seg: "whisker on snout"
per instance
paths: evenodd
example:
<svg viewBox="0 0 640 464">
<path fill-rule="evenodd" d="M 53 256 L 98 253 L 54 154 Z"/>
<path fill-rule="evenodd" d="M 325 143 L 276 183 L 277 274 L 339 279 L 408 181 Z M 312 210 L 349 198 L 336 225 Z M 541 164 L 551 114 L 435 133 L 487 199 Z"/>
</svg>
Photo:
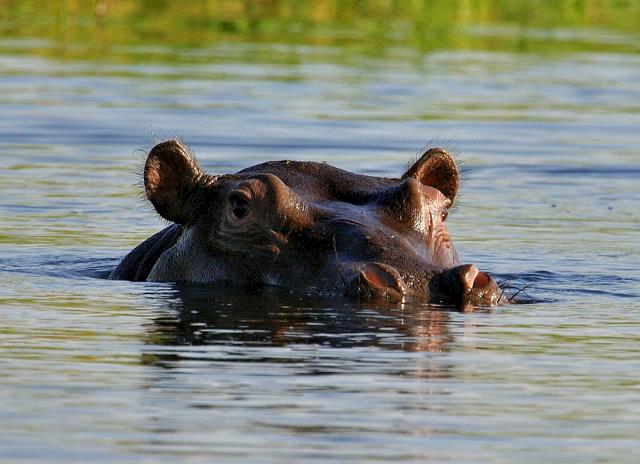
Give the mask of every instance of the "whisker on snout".
<svg viewBox="0 0 640 464">
<path fill-rule="evenodd" d="M 526 291 L 533 286 L 533 283 L 527 284 L 523 282 L 518 282 L 514 283 L 514 279 L 508 279 L 506 280 L 499 280 L 496 285 L 501 289 L 500 300 L 503 300 L 503 296 L 505 298 L 507 303 L 532 303 L 536 300 Z M 517 298 L 520 294 L 520 298 L 516 299 Z M 522 298 L 524 295 L 525 299 Z"/>
</svg>

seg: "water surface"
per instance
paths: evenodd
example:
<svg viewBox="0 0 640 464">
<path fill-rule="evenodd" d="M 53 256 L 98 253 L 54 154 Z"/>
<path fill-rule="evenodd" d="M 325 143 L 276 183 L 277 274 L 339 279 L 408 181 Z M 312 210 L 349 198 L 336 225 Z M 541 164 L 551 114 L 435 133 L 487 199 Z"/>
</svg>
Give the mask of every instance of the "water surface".
<svg viewBox="0 0 640 464">
<path fill-rule="evenodd" d="M 148 36 L 150 25 L 136 16 L 139 27 L 125 32 L 126 12 L 76 23 L 58 11 L 44 11 L 27 25 L 28 1 L 23 12 L 6 9 L 0 46 L 0 413 L 0 460 L 7 462 L 541 462 L 637 462 L 640 421 L 640 239 L 640 188 L 640 59 L 637 35 L 614 9 L 602 13 L 603 25 L 566 17 L 563 24 L 549 24 L 544 17 L 514 27 L 509 10 L 487 25 L 476 10 L 441 39 L 420 39 L 395 25 L 383 43 L 376 41 L 375 26 L 346 14 L 345 22 L 315 19 L 309 32 L 296 35 L 294 24 L 267 10 L 254 30 L 235 19 L 177 28 L 177 38 Z M 265 290 L 245 293 L 203 286 L 108 281 L 103 278 L 128 250 L 165 225 L 140 197 L 138 172 L 145 148 L 173 135 L 186 140 L 209 172 L 231 172 L 268 159 L 323 160 L 342 168 L 373 175 L 397 176 L 424 145 L 442 145 L 460 154 L 466 177 L 459 206 L 447 221 L 464 260 L 527 289 L 539 303 L 468 313 L 416 304 L 366 304 Z M 383 25 L 386 12 L 371 14 Z"/>
</svg>

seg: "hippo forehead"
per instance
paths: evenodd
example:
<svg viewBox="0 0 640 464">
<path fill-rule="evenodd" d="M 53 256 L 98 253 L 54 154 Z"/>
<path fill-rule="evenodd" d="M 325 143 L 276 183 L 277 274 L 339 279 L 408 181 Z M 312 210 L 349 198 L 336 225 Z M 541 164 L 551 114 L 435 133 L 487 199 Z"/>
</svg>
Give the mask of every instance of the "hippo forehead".
<svg viewBox="0 0 640 464">
<path fill-rule="evenodd" d="M 330 202 L 337 213 L 342 209 L 350 210 L 340 203 L 351 205 L 364 205 L 368 203 L 380 203 L 380 210 L 389 210 L 399 206 L 404 210 L 412 207 L 419 208 L 420 198 L 438 205 L 452 203 L 436 188 L 425 185 L 413 178 L 402 179 L 370 176 L 349 172 L 324 163 L 292 161 L 272 161 L 256 165 L 242 170 L 235 174 L 220 176 L 216 182 L 219 187 L 260 190 L 266 195 L 266 190 L 271 190 L 274 195 L 273 202 L 286 201 L 287 197 L 295 196 L 295 200 L 302 201 L 308 204 L 326 205 Z M 394 201 L 384 201 L 384 197 L 396 197 Z"/>
<path fill-rule="evenodd" d="M 292 161 L 273 161 L 260 164 L 239 171 L 234 177 L 239 180 L 251 178 L 261 174 L 271 174 L 278 177 L 282 182 L 302 196 L 310 200 L 323 200 L 330 199 L 358 203 L 382 188 L 397 185 L 400 179 L 369 176 L 346 171 L 324 163 Z"/>
</svg>

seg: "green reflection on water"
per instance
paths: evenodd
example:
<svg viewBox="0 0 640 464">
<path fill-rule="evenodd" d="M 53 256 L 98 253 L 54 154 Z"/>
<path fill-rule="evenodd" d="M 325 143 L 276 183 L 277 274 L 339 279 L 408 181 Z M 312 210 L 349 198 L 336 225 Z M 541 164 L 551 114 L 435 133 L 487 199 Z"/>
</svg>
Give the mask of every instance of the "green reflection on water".
<svg viewBox="0 0 640 464">
<path fill-rule="evenodd" d="M 3 53 L 32 54 L 67 59 L 109 59 L 122 62 L 211 61 L 212 56 L 193 54 L 193 49 L 227 42 L 270 43 L 329 46 L 356 50 L 375 56 L 393 54 L 398 45 L 425 51 L 448 49 L 531 51 L 548 53 L 593 50 L 639 51 L 637 32 L 640 28 L 640 2 L 615 0 L 566 0 L 562 1 L 494 0 L 415 0 L 411 1 L 393 0 L 319 0 L 312 2 L 295 0 L 247 1 L 222 1 L 200 0 L 183 2 L 136 0 L 61 0 L 45 2 L 33 0 L 0 0 L 0 32 L 5 39 L 0 47 Z M 279 53 L 248 50 L 245 60 L 286 63 L 297 58 L 284 50 Z M 12 42 L 8 38 L 31 39 Z"/>
</svg>

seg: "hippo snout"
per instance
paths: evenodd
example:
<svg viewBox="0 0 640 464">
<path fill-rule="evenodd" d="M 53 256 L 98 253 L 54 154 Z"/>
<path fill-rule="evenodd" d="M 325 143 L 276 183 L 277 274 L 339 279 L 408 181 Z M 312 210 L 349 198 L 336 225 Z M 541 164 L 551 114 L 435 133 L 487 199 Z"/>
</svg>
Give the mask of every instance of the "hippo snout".
<svg viewBox="0 0 640 464">
<path fill-rule="evenodd" d="M 492 306 L 506 302 L 502 290 L 490 275 L 480 271 L 473 264 L 465 264 L 434 274 L 429 282 L 429 302 L 436 303 L 454 304 L 461 307 Z M 401 301 L 409 292 L 407 286 L 400 274 L 393 266 L 379 262 L 371 262 L 361 267 L 357 275 L 352 281 L 348 293 L 369 299 L 381 298 L 390 301 Z"/>
<path fill-rule="evenodd" d="M 430 283 L 430 292 L 433 302 L 452 303 L 461 306 L 492 306 L 506 302 L 503 296 L 503 291 L 489 274 L 479 271 L 473 264 L 465 264 L 443 271 L 435 276 Z"/>
</svg>

